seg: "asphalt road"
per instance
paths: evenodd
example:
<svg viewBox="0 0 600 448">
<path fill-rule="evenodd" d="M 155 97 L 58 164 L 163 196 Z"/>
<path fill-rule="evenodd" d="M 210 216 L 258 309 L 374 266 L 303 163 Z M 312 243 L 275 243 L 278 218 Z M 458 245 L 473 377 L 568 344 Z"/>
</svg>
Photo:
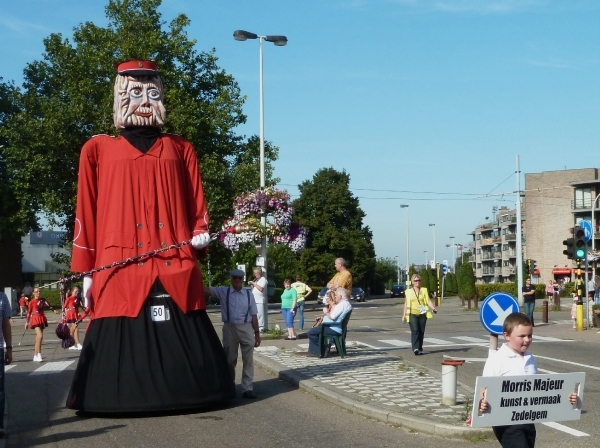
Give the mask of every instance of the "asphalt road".
<svg viewBox="0 0 600 448">
<path fill-rule="evenodd" d="M 65 408 L 65 401 L 77 357 L 77 352 L 62 350 L 53 333 L 54 323 L 47 330 L 43 348 L 44 364 L 33 363 L 33 332 L 27 333 L 21 346 L 17 346 L 22 332 L 22 320 L 16 319 L 13 329 L 16 363 L 6 372 L 6 382 L 8 406 L 6 447 L 46 446 L 70 446 L 81 443 L 90 448 L 108 446 L 144 447 L 159 446 L 227 446 L 348 447 L 439 447 L 441 439 L 396 428 L 349 413 L 292 387 L 256 368 L 255 390 L 260 399 L 251 401 L 238 398 L 222 408 L 204 409 L 192 413 L 126 417 L 85 417 Z M 445 355 L 472 360 L 459 369 L 459 381 L 472 388 L 476 376 L 481 372 L 488 349 L 456 338 L 472 337 L 485 340 L 486 336 L 479 322 L 477 313 L 464 311 L 448 302 L 428 325 L 426 337 L 437 339 L 437 343 L 425 344 L 425 356 L 416 357 L 406 348 L 390 345 L 389 341 L 410 341 L 408 327 L 400 323 L 402 308 L 396 304 L 403 299 L 379 299 L 356 305 L 349 330 L 349 339 L 376 347 L 437 371 Z M 565 422 L 564 427 L 578 430 L 587 435 L 579 436 L 538 424 L 538 447 L 587 447 L 596 446 L 600 431 L 600 411 L 596 404 L 600 396 L 600 365 L 598 349 L 599 334 L 594 331 L 576 332 L 568 322 L 568 311 L 551 313 L 550 320 L 560 323 L 535 327 L 534 336 L 555 337 L 558 341 L 535 341 L 532 347 L 541 369 L 555 372 L 585 371 L 586 379 L 582 420 L 577 422 Z M 496 440 L 478 441 L 452 440 L 454 447 L 498 447 Z M 31 374 L 45 365 L 55 369 L 45 374 Z M 270 325 L 281 324 L 280 314 L 271 314 Z M 218 328 L 218 314 L 212 309 L 211 316 Z M 284 346 L 301 341 L 276 341 Z M 317 314 L 309 311 L 306 319 Z"/>
<path fill-rule="evenodd" d="M 61 349 L 51 331 L 55 325 L 51 324 L 46 333 L 46 341 L 43 347 L 44 364 L 31 362 L 32 354 L 33 334 L 27 334 L 22 345 L 16 348 L 14 366 L 7 371 L 6 380 L 8 406 L 6 447 L 49 447 L 84 446 L 88 448 L 105 447 L 201 447 L 205 446 L 226 447 L 321 447 L 325 445 L 332 448 L 353 447 L 437 447 L 440 439 L 413 433 L 352 414 L 301 391 L 269 375 L 260 369 L 256 369 L 254 390 L 260 397 L 255 400 L 246 400 L 239 397 L 223 407 L 198 410 L 192 413 L 115 417 L 87 417 L 65 408 L 65 402 L 78 353 Z M 69 364 L 64 370 L 42 374 L 33 374 L 39 367 Z M 468 442 L 459 442 L 458 447 L 473 446 Z M 16 331 L 20 328 L 21 321 L 17 320 Z"/>
<path fill-rule="evenodd" d="M 489 335 L 480 323 L 478 312 L 462 310 L 458 298 L 447 299 L 434 319 L 428 320 L 423 356 L 415 356 L 410 349 L 410 331 L 408 325 L 401 322 L 403 299 L 376 299 L 365 303 L 355 304 L 347 339 L 360 342 L 398 356 L 441 373 L 441 361 L 449 358 L 464 359 L 468 361 L 458 369 L 458 381 L 472 390 L 477 376 L 481 374 L 489 348 Z M 534 341 L 530 348 L 537 359 L 541 373 L 586 372 L 586 377 L 581 420 L 565 422 L 552 428 L 542 424 L 537 424 L 538 438 L 537 446 L 558 447 L 585 447 L 596 446 L 600 437 L 600 337 L 595 328 L 580 332 L 573 329 L 569 310 L 549 312 L 549 324 L 542 324 L 541 308 L 535 315 Z M 500 335 L 499 346 L 504 341 Z"/>
</svg>

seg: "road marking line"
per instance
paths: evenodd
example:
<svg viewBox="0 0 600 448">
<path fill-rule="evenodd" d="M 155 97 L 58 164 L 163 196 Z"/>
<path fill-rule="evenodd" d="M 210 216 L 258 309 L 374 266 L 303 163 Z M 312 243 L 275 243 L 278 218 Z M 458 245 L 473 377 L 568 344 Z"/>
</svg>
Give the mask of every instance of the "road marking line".
<svg viewBox="0 0 600 448">
<path fill-rule="evenodd" d="M 310 344 L 297 344 L 298 346 L 299 347 L 303 349 L 308 349 L 309 345 Z"/>
<path fill-rule="evenodd" d="M 399 340 L 393 339 L 389 340 L 378 340 L 378 342 L 380 342 L 394 346 L 401 347 L 406 347 L 411 346 L 411 343 Z"/>
<path fill-rule="evenodd" d="M 347 345 L 350 346 L 364 346 L 373 349 L 380 349 L 380 348 L 363 342 L 355 341 L 347 341 Z"/>
<path fill-rule="evenodd" d="M 11 369 L 15 367 L 15 365 L 13 364 L 9 365 L 5 365 L 5 369 L 4 367 L 5 372 L 10 370 Z"/>
<path fill-rule="evenodd" d="M 29 374 L 31 375 L 35 375 L 55 373 L 61 372 L 65 369 L 70 365 L 74 363 L 74 361 L 61 361 L 59 362 L 48 362 Z"/>
<path fill-rule="evenodd" d="M 596 370 L 600 370 L 600 367 L 583 364 L 564 360 L 553 358 L 543 356 L 535 355 L 535 358 L 544 359 L 564 363 L 581 367 L 583 367 Z"/>
<path fill-rule="evenodd" d="M 452 337 L 452 339 L 456 339 L 468 342 L 481 343 L 489 343 L 489 340 L 488 340 L 477 338 L 466 336 L 454 336 L 456 337 Z"/>
<path fill-rule="evenodd" d="M 542 424 L 560 431 L 562 431 L 577 437 L 590 436 L 589 434 L 583 432 L 566 426 L 558 423 L 556 422 L 542 422 Z"/>
<path fill-rule="evenodd" d="M 558 338 L 553 337 L 541 336 L 536 334 L 536 335 L 533 336 L 536 341 L 536 342 L 542 340 L 540 341 L 555 342 L 561 342 L 565 341 L 565 340 Z"/>
<path fill-rule="evenodd" d="M 555 374 L 560 372 L 558 372 L 552 371 L 544 369 L 538 368 L 538 371 L 541 372 L 549 374 Z"/>
<path fill-rule="evenodd" d="M 452 344 L 452 343 L 448 341 L 435 338 L 424 338 L 423 340 L 428 343 L 439 345 Z"/>
<path fill-rule="evenodd" d="M 444 353 L 443 357 L 449 359 L 463 360 L 466 362 L 486 362 L 487 360 L 487 358 L 471 358 L 457 357 L 446 355 Z"/>
</svg>

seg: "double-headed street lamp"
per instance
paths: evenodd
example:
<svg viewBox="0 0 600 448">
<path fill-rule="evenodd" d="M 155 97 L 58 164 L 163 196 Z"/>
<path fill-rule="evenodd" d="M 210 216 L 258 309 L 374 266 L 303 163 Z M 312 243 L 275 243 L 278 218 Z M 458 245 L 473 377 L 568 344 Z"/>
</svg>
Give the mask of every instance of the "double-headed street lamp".
<svg viewBox="0 0 600 448">
<path fill-rule="evenodd" d="M 408 207 L 410 206 L 406 204 L 402 204 L 401 203 L 400 208 L 406 208 L 406 264 L 407 278 L 408 280 L 409 260 L 409 212 Z"/>
<path fill-rule="evenodd" d="M 435 224 L 430 223 L 429 226 L 433 228 L 433 260 L 434 268 L 435 270 L 436 262 L 436 245 L 435 228 Z"/>
<path fill-rule="evenodd" d="M 456 256 L 455 255 L 455 247 L 454 241 L 455 237 L 454 236 L 450 236 L 452 247 L 452 272 L 455 273 Z"/>
<path fill-rule="evenodd" d="M 248 39 L 259 39 L 259 93 L 260 115 L 260 187 L 262 191 L 265 187 L 265 170 L 264 137 L 264 105 L 263 82 L 263 40 L 270 42 L 277 46 L 285 46 L 287 43 L 287 36 L 264 36 L 241 30 L 236 30 L 233 34 L 234 39 L 240 41 L 244 41 Z M 263 236 L 261 244 L 261 256 L 263 263 L 263 269 L 265 278 L 267 278 L 267 265 L 266 236 Z M 264 302 L 264 329 L 268 330 L 268 285 Z M 263 213 L 261 220 L 262 227 L 266 228 L 266 215 Z"/>
</svg>

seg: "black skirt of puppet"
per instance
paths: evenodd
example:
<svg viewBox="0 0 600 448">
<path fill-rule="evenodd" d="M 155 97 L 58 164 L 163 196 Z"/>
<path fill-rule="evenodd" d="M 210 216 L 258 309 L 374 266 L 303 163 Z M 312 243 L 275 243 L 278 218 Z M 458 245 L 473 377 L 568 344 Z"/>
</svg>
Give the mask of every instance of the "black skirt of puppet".
<svg viewBox="0 0 600 448">
<path fill-rule="evenodd" d="M 184 314 L 170 297 L 155 298 L 149 297 L 137 318 L 119 317 L 96 319 L 90 322 L 67 401 L 67 408 L 94 413 L 114 413 L 186 410 L 216 404 L 235 397 L 235 387 L 229 371 L 224 350 L 205 309 Z M 151 307 L 161 305 L 170 311 L 169 321 L 152 321 Z"/>
</svg>

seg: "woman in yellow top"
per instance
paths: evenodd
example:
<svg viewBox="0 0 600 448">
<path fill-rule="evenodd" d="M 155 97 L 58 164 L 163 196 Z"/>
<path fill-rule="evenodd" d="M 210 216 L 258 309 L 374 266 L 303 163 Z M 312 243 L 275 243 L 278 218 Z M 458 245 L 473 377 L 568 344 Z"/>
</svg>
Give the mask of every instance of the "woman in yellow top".
<svg viewBox="0 0 600 448">
<path fill-rule="evenodd" d="M 421 280 L 418 274 L 412 275 L 412 288 L 406 290 L 404 308 L 402 320 L 409 323 L 411 331 L 411 339 L 412 349 L 415 355 L 419 355 L 423 354 L 423 341 L 427 319 L 432 317 L 432 312 L 437 314 L 437 310 L 429 297 L 427 289 L 420 284 Z"/>
</svg>

